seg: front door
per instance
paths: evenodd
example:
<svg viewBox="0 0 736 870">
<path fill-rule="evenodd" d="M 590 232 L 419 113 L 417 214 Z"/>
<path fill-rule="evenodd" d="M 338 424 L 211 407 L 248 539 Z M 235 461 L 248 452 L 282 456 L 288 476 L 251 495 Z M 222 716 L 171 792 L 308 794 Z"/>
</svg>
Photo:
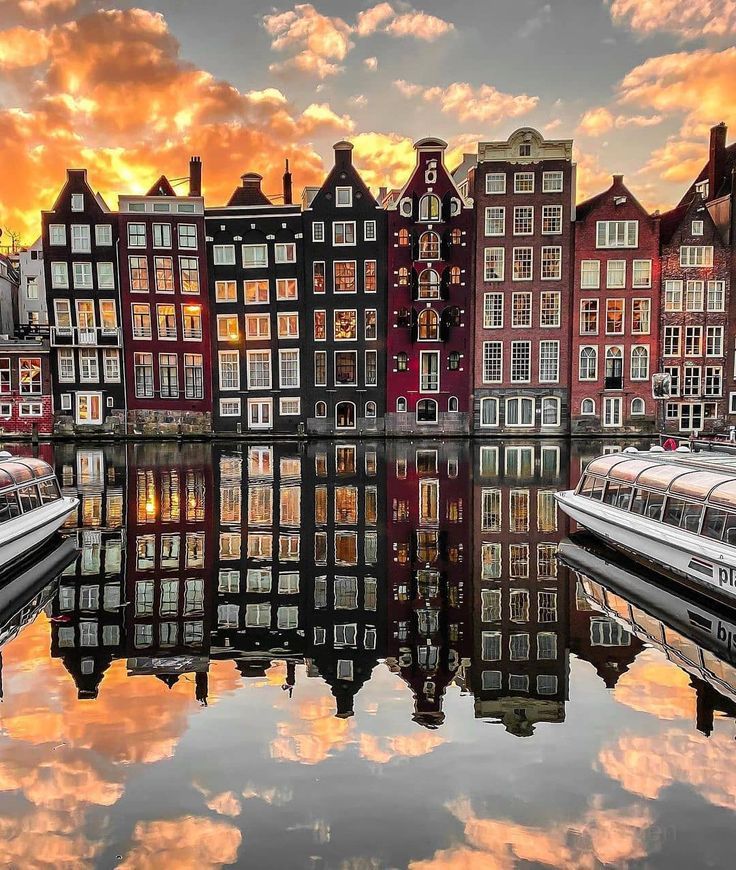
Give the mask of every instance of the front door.
<svg viewBox="0 0 736 870">
<path fill-rule="evenodd" d="M 336 424 L 337 428 L 343 428 L 350 429 L 355 428 L 355 407 L 353 403 L 349 402 L 339 402 L 336 407 Z"/>
<path fill-rule="evenodd" d="M 102 422 L 102 393 L 76 393 L 76 423 L 82 425 L 100 425 Z"/>
<path fill-rule="evenodd" d="M 604 400 L 604 420 L 603 425 L 606 427 L 619 427 L 622 423 L 622 399 L 619 397 L 606 397 Z"/>
<path fill-rule="evenodd" d="M 248 425 L 249 429 L 270 429 L 272 426 L 272 399 L 250 399 L 248 402 Z"/>
</svg>

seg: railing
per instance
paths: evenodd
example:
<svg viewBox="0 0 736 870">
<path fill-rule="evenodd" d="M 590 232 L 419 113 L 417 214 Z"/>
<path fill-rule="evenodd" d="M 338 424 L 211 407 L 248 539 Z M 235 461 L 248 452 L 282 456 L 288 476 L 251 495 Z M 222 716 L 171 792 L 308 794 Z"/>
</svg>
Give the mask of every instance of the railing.
<svg viewBox="0 0 736 870">
<path fill-rule="evenodd" d="M 51 346 L 98 346 L 121 347 L 121 328 L 89 327 L 56 327 L 50 327 Z"/>
</svg>

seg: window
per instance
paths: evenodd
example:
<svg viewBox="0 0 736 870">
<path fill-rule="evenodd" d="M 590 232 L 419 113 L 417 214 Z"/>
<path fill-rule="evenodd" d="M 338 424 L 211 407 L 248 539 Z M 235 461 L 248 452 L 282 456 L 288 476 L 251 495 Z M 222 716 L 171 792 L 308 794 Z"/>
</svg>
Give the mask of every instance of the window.
<svg viewBox="0 0 736 870">
<path fill-rule="evenodd" d="M 245 331 L 246 337 L 255 339 L 262 338 L 266 339 L 270 337 L 270 314 L 246 314 L 245 319 Z M 235 320 L 235 333 L 237 337 L 237 317 L 230 318 Z M 218 315 L 218 333 L 219 329 L 220 320 Z"/>
<path fill-rule="evenodd" d="M 500 247 L 484 248 L 484 280 L 488 282 L 495 281 L 504 281 L 504 248 Z"/>
<path fill-rule="evenodd" d="M 200 290 L 199 281 L 199 264 L 197 258 L 179 257 L 180 266 L 181 292 L 187 294 L 199 294 Z"/>
<path fill-rule="evenodd" d="M 581 260 L 581 283 L 580 285 L 582 289 L 598 289 L 600 286 L 600 260 Z"/>
<path fill-rule="evenodd" d="M 277 313 L 277 320 L 278 338 L 294 339 L 299 337 L 299 326 L 298 313 L 293 312 L 287 313 Z"/>
<path fill-rule="evenodd" d="M 505 207 L 485 207 L 485 236 L 503 236 L 505 233 Z"/>
<path fill-rule="evenodd" d="M 421 392 L 439 392 L 439 352 L 435 351 L 420 351 L 420 383 L 419 387 Z"/>
<path fill-rule="evenodd" d="M 315 417 L 320 418 L 326 418 L 327 414 L 327 404 L 322 401 L 315 403 Z"/>
<path fill-rule="evenodd" d="M 377 339 L 377 311 L 374 309 L 366 309 L 364 313 L 364 336 L 366 340 L 373 340 Z"/>
<path fill-rule="evenodd" d="M 153 398 L 154 393 L 153 382 L 153 355 L 150 353 L 134 353 L 135 396 L 139 398 Z"/>
<path fill-rule="evenodd" d="M 377 386 L 378 373 L 377 356 L 377 351 L 373 350 L 367 350 L 365 353 L 365 386 Z"/>
<path fill-rule="evenodd" d="M 83 289 L 90 289 L 93 287 L 92 264 L 84 262 L 75 262 L 72 264 L 73 270 L 73 280 L 74 288 Z"/>
<path fill-rule="evenodd" d="M 314 374 L 315 386 L 327 386 L 327 355 L 326 351 L 316 351 L 314 355 Z"/>
<path fill-rule="evenodd" d="M 396 355 L 397 371 L 408 371 L 408 355 L 404 352 L 400 352 Z"/>
<path fill-rule="evenodd" d="M 247 244 L 242 246 L 242 262 L 243 268 L 262 268 L 268 266 L 268 252 L 266 244 Z"/>
<path fill-rule="evenodd" d="M 220 416 L 229 416 L 240 417 L 241 413 L 241 400 L 239 399 L 220 399 Z"/>
<path fill-rule="evenodd" d="M 185 397 L 189 399 L 204 399 L 204 379 L 203 356 L 200 354 L 184 354 Z"/>
<path fill-rule="evenodd" d="M 547 172 L 543 172 L 543 192 L 546 193 L 562 192 L 563 188 L 563 173 L 560 171 L 551 171 Z"/>
<path fill-rule="evenodd" d="M 440 258 L 440 240 L 438 234 L 432 231 L 428 231 L 421 234 L 419 241 L 419 260 L 435 260 Z"/>
<path fill-rule="evenodd" d="M 634 299 L 632 302 L 632 334 L 650 334 L 651 310 L 651 299 Z"/>
<path fill-rule="evenodd" d="M 561 297 L 559 292 L 553 291 L 543 291 L 540 296 L 540 327 L 545 328 L 556 327 L 560 327 L 561 307 Z"/>
<path fill-rule="evenodd" d="M 684 350 L 685 356 L 700 356 L 702 353 L 702 326 L 685 326 L 685 345 Z"/>
<path fill-rule="evenodd" d="M 128 237 L 128 247 L 146 247 L 146 225 L 141 223 L 130 223 L 127 225 Z"/>
<path fill-rule="evenodd" d="M 624 288 L 626 283 L 626 261 L 622 260 L 611 260 L 607 262 L 607 275 L 606 286 L 609 288 L 615 288 L 617 289 Z"/>
<path fill-rule="evenodd" d="M 337 221 L 333 223 L 333 242 L 335 246 L 355 245 L 356 241 L 356 225 L 355 221 Z"/>
<path fill-rule="evenodd" d="M 441 205 L 439 197 L 433 194 L 426 194 L 420 198 L 419 207 L 419 221 L 426 222 L 434 222 L 440 220 L 441 212 Z"/>
<path fill-rule="evenodd" d="M 178 398 L 179 394 L 178 363 L 178 358 L 176 354 L 159 354 L 159 366 L 160 394 L 161 398 Z"/>
<path fill-rule="evenodd" d="M 294 300 L 298 298 L 297 278 L 285 278 L 283 279 L 276 279 L 276 297 L 278 301 L 289 300 Z"/>
<path fill-rule="evenodd" d="M 177 337 L 177 327 L 175 311 L 175 305 L 157 305 L 157 323 L 159 339 L 166 340 L 175 340 Z"/>
<path fill-rule="evenodd" d="M 234 245 L 213 245 L 213 260 L 215 266 L 222 265 L 235 265 L 235 249 Z"/>
<path fill-rule="evenodd" d="M 66 226 L 63 224 L 51 224 L 49 227 L 49 244 L 53 246 L 62 246 L 66 245 Z"/>
<path fill-rule="evenodd" d="M 514 397 L 506 400 L 506 426 L 532 426 L 534 421 L 534 399 L 523 397 Z"/>
<path fill-rule="evenodd" d="M 79 193 L 73 193 L 71 196 L 71 210 L 74 212 L 79 212 L 84 210 L 84 195 Z"/>
<path fill-rule="evenodd" d="M 513 269 L 512 280 L 517 281 L 521 281 L 532 280 L 533 254 L 533 250 L 531 247 L 513 248 Z"/>
<path fill-rule="evenodd" d="M 417 402 L 416 409 L 416 419 L 418 423 L 436 423 L 438 420 L 438 406 L 436 401 L 432 399 L 422 399 Z"/>
<path fill-rule="evenodd" d="M 418 316 L 418 340 L 437 340 L 439 337 L 439 318 L 436 312 L 431 309 L 423 309 Z"/>
<path fill-rule="evenodd" d="M 539 348 L 539 379 L 540 383 L 556 383 L 559 379 L 559 341 L 540 341 Z"/>
<path fill-rule="evenodd" d="M 665 294 L 665 312 L 676 312 L 682 310 L 683 284 L 682 280 L 667 280 L 664 282 Z"/>
<path fill-rule="evenodd" d="M 407 403 L 406 398 L 400 397 L 396 401 L 396 411 L 399 413 L 406 413 L 407 409 Z"/>
<path fill-rule="evenodd" d="M 448 356 L 448 370 L 455 371 L 460 370 L 461 354 L 456 351 L 452 351 Z"/>
<path fill-rule="evenodd" d="M 42 393 L 41 370 L 41 362 L 40 358 L 21 358 L 19 361 L 19 391 L 21 395 L 38 394 Z"/>
<path fill-rule="evenodd" d="M 511 341 L 511 382 L 529 382 L 531 378 L 531 343 L 528 341 Z"/>
<path fill-rule="evenodd" d="M 699 396 L 701 391 L 701 367 L 688 365 L 684 367 L 683 376 L 683 386 L 682 395 L 688 397 Z"/>
<path fill-rule="evenodd" d="M 562 205 L 550 205 L 542 207 L 542 233 L 547 235 L 550 234 L 562 234 Z"/>
<path fill-rule="evenodd" d="M 334 355 L 335 359 L 335 385 L 357 385 L 357 353 L 354 351 L 336 351 Z"/>
<path fill-rule="evenodd" d="M 269 302 L 269 284 L 267 280 L 246 280 L 244 284 L 245 304 L 263 304 Z"/>
<path fill-rule="evenodd" d="M 71 224 L 71 250 L 75 253 L 91 253 L 91 237 L 89 225 L 79 225 Z"/>
<path fill-rule="evenodd" d="M 68 267 L 66 262 L 51 262 L 51 278 L 52 288 L 69 288 L 68 271 Z"/>
<path fill-rule="evenodd" d="M 628 221 L 597 221 L 596 226 L 596 247 L 601 248 L 636 248 L 638 244 L 638 220 Z"/>
<path fill-rule="evenodd" d="M 498 399 L 491 397 L 483 397 L 480 402 L 480 421 L 481 427 L 494 427 L 498 426 Z"/>
<path fill-rule="evenodd" d="M 649 376 L 649 352 L 647 347 L 641 346 L 634 346 L 631 352 L 631 365 L 630 370 L 632 380 L 647 380 Z"/>
<path fill-rule="evenodd" d="M 485 180 L 485 188 L 487 194 L 504 194 L 506 191 L 506 177 L 505 173 L 487 173 Z"/>
<path fill-rule="evenodd" d="M 365 403 L 365 411 L 364 413 L 366 418 L 376 418 L 376 402 L 370 401 Z"/>
<path fill-rule="evenodd" d="M 298 388 L 300 383 L 299 366 L 299 349 L 289 350 L 279 349 L 279 383 L 281 388 Z"/>
<path fill-rule="evenodd" d="M 335 340 L 339 341 L 346 340 L 357 340 L 357 310 L 341 310 L 339 309 L 334 311 L 333 327 Z"/>
<path fill-rule="evenodd" d="M 219 374 L 220 388 L 223 390 L 240 390 L 240 374 L 239 351 L 219 351 L 218 355 L 219 365 Z"/>
<path fill-rule="evenodd" d="M 410 242 L 410 237 L 408 229 L 403 228 L 399 230 L 397 237 L 398 241 L 398 245 L 404 247 L 409 246 Z"/>
<path fill-rule="evenodd" d="M 153 243 L 154 247 L 163 248 L 170 248 L 172 244 L 171 225 L 167 224 L 153 223 Z M 222 246 L 215 246 L 215 264 L 219 263 L 217 250 Z"/>
<path fill-rule="evenodd" d="M 680 246 L 680 265 L 687 267 L 708 267 L 713 265 L 713 246 Z"/>
<path fill-rule="evenodd" d="M 686 281 L 685 307 L 687 311 L 702 311 L 704 300 L 704 281 Z"/>
<path fill-rule="evenodd" d="M 691 226 L 691 234 L 694 236 L 702 236 L 704 231 L 704 222 L 701 220 L 693 220 Z"/>
<path fill-rule="evenodd" d="M 276 243 L 274 247 L 274 257 L 275 263 L 296 263 L 296 243 Z"/>
<path fill-rule="evenodd" d="M 593 399 L 587 398 L 582 400 L 581 405 L 581 415 L 591 415 L 595 414 L 595 403 Z"/>
<path fill-rule="evenodd" d="M 334 261 L 334 293 L 352 293 L 356 292 L 356 265 L 355 261 Z"/>
<path fill-rule="evenodd" d="M 99 224 L 95 226 L 95 241 L 98 246 L 112 246 L 112 226 L 109 224 Z"/>
<path fill-rule="evenodd" d="M 366 260 L 364 263 L 364 292 L 369 293 L 375 293 L 377 290 L 377 269 L 375 260 Z"/>
<path fill-rule="evenodd" d="M 664 356 L 680 356 L 681 332 L 681 328 L 678 326 L 664 326 L 664 333 L 663 352 Z"/>
<path fill-rule="evenodd" d="M 514 174 L 514 193 L 534 193 L 534 172 L 518 172 Z"/>
<path fill-rule="evenodd" d="M 147 339 L 152 337 L 150 306 L 148 303 L 132 303 L 133 339 Z"/>
<path fill-rule="evenodd" d="M 237 341 L 239 334 L 238 318 L 237 315 L 217 315 L 217 332 L 218 340 L 223 341 Z M 268 323 L 267 315 L 264 319 Z M 253 318 L 251 316 L 251 327 Z M 250 318 L 246 318 L 247 323 Z"/>
<path fill-rule="evenodd" d="M 198 341 L 202 339 L 202 322 L 200 305 L 185 305 L 182 312 L 183 326 L 183 336 L 184 340 Z"/>
<path fill-rule="evenodd" d="M 39 417 L 43 416 L 43 404 L 40 402 L 21 402 L 19 405 L 19 417 Z"/>
<path fill-rule="evenodd" d="M 724 311 L 725 285 L 725 281 L 708 281 L 707 288 L 707 311 Z"/>
<path fill-rule="evenodd" d="M 75 379 L 75 364 L 74 351 L 70 349 L 59 348 L 57 352 L 58 378 L 60 382 L 73 382 Z M 0 360 L 0 393 L 6 393 L 10 391 L 10 383 L 9 360 Z"/>
<path fill-rule="evenodd" d="M 318 310 L 313 312 L 313 328 L 315 340 L 322 341 L 326 340 L 326 312 L 323 310 Z"/>
<path fill-rule="evenodd" d="M 97 281 L 99 289 L 114 289 L 114 270 L 112 262 L 97 262 Z M 32 298 L 37 298 L 37 294 Z M 30 282 L 29 284 L 29 292 L 30 290 Z M 35 285 L 35 278 L 34 280 L 34 287 Z"/>
<path fill-rule="evenodd" d="M 322 261 L 314 261 L 313 266 L 312 286 L 314 294 L 325 294 L 325 263 Z"/>
<path fill-rule="evenodd" d="M 247 351 L 247 379 L 248 389 L 271 389 L 271 352 L 267 350 L 265 351 Z"/>
<path fill-rule="evenodd" d="M 433 269 L 424 269 L 419 276 L 418 291 L 418 299 L 439 299 L 441 294 L 440 291 L 440 277 L 438 272 Z"/>
<path fill-rule="evenodd" d="M 484 298 L 483 327 L 487 329 L 499 329 L 503 328 L 503 303 L 504 297 L 502 293 L 485 293 Z"/>
<path fill-rule="evenodd" d="M 518 328 L 531 327 L 532 323 L 532 294 L 526 293 L 512 293 L 512 328 Z"/>
<path fill-rule="evenodd" d="M 589 346 L 581 348 L 580 352 L 579 373 L 579 380 L 584 381 L 597 380 L 597 348 Z"/>
<path fill-rule="evenodd" d="M 606 299 L 606 334 L 623 334 L 624 330 L 624 299 Z"/>
<path fill-rule="evenodd" d="M 320 243 L 324 241 L 325 238 L 324 233 L 324 222 L 319 221 L 312 224 L 312 241 Z"/>
<path fill-rule="evenodd" d="M 237 302 L 237 285 L 235 281 L 215 281 L 215 288 L 216 302 Z"/>
<path fill-rule="evenodd" d="M 534 210 L 533 206 L 514 206 L 514 218 L 513 235 L 532 235 L 534 226 Z"/>
<path fill-rule="evenodd" d="M 721 326 L 706 326 L 706 356 L 714 356 L 716 357 L 723 356 L 723 338 L 724 328 Z"/>
<path fill-rule="evenodd" d="M 348 207 L 352 206 L 353 199 L 351 187 L 339 186 L 336 189 L 336 207 Z"/>
<path fill-rule="evenodd" d="M 644 400 L 638 397 L 631 400 L 631 414 L 634 416 L 641 415 L 645 414 L 646 409 Z"/>
<path fill-rule="evenodd" d="M 633 260 L 632 285 L 635 288 L 647 288 L 651 287 L 652 266 L 652 260 Z"/>
<path fill-rule="evenodd" d="M 147 257 L 129 256 L 129 265 L 131 288 L 132 292 L 143 292 L 149 290 L 148 261 Z"/>
</svg>

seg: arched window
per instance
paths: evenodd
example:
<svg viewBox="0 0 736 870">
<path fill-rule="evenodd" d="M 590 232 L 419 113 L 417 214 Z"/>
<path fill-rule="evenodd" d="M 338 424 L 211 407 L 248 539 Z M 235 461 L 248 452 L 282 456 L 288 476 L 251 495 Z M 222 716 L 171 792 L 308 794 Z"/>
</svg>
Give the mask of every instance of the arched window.
<svg viewBox="0 0 736 870">
<path fill-rule="evenodd" d="M 410 243 L 410 235 L 408 229 L 404 228 L 401 228 L 398 233 L 398 242 L 399 246 L 408 246 Z"/>
<path fill-rule="evenodd" d="M 440 256 L 440 239 L 438 234 L 431 231 L 427 231 L 420 236 L 419 245 L 419 260 L 437 260 Z"/>
<path fill-rule="evenodd" d="M 631 359 L 630 372 L 632 380 L 647 380 L 649 376 L 649 352 L 647 347 L 643 346 L 634 346 L 631 352 Z"/>
<path fill-rule="evenodd" d="M 506 400 L 506 425 L 515 427 L 532 426 L 534 422 L 534 399 L 526 397 L 513 397 Z"/>
<path fill-rule="evenodd" d="M 595 403 L 593 399 L 589 398 L 584 398 L 581 403 L 581 415 L 591 415 L 595 414 Z"/>
<path fill-rule="evenodd" d="M 579 376 L 579 380 L 597 380 L 597 348 L 589 346 L 581 348 L 580 353 Z"/>
<path fill-rule="evenodd" d="M 403 397 L 398 397 L 396 401 L 396 411 L 399 413 L 405 413 L 407 410 L 407 400 Z"/>
<path fill-rule="evenodd" d="M 481 398 L 480 407 L 480 425 L 483 427 L 494 427 L 498 426 L 498 399 L 491 397 Z"/>
<path fill-rule="evenodd" d="M 335 414 L 336 424 L 337 428 L 350 429 L 355 428 L 355 404 L 351 402 L 340 402 L 336 405 Z"/>
<path fill-rule="evenodd" d="M 419 208 L 419 220 L 425 222 L 431 222 L 440 220 L 441 205 L 439 197 L 433 194 L 426 194 L 420 199 Z"/>
<path fill-rule="evenodd" d="M 399 352 L 396 357 L 397 371 L 408 371 L 408 355 L 404 352 Z"/>
<path fill-rule="evenodd" d="M 365 405 L 365 418 L 376 418 L 376 403 L 372 401 L 368 401 Z"/>
<path fill-rule="evenodd" d="M 406 267 L 400 267 L 398 271 L 398 285 L 405 286 L 409 284 L 409 269 Z"/>
<path fill-rule="evenodd" d="M 397 326 L 402 327 L 407 327 L 411 326 L 411 312 L 406 308 L 402 308 L 397 311 L 396 316 L 396 320 Z"/>
<path fill-rule="evenodd" d="M 432 399 L 422 399 L 417 402 L 416 411 L 416 421 L 422 423 L 436 423 L 438 420 L 438 409 L 437 402 Z"/>
<path fill-rule="evenodd" d="M 462 244 L 462 233 L 460 229 L 456 228 L 451 231 L 451 244 L 454 246 Z"/>
<path fill-rule="evenodd" d="M 631 400 L 631 415 L 642 415 L 646 413 L 646 408 L 644 399 L 638 397 Z"/>
<path fill-rule="evenodd" d="M 424 309 L 419 313 L 418 320 L 418 336 L 419 340 L 437 340 L 439 336 L 439 318 L 436 312 L 432 309 Z"/>
<path fill-rule="evenodd" d="M 451 396 L 448 400 L 448 412 L 453 413 L 457 413 L 459 409 L 459 405 L 457 397 Z"/>
<path fill-rule="evenodd" d="M 326 402 L 320 401 L 315 404 L 315 417 L 320 418 L 325 418 L 327 415 L 327 407 Z"/>
<path fill-rule="evenodd" d="M 461 322 L 461 312 L 459 307 L 455 306 L 450 306 L 445 311 L 445 317 L 449 326 L 454 327 L 460 326 Z"/>
<path fill-rule="evenodd" d="M 421 272 L 419 279 L 419 299 L 436 299 L 440 298 L 440 277 L 437 271 L 433 269 L 426 269 Z"/>
<path fill-rule="evenodd" d="M 560 400 L 555 397 L 544 397 L 542 400 L 542 426 L 560 426 Z"/>
<path fill-rule="evenodd" d="M 460 284 L 461 280 L 461 271 L 458 266 L 454 266 L 450 268 L 449 279 L 451 284 Z"/>
<path fill-rule="evenodd" d="M 459 370 L 461 357 L 460 353 L 456 351 L 452 351 L 448 356 L 448 370 L 454 371 Z"/>
</svg>

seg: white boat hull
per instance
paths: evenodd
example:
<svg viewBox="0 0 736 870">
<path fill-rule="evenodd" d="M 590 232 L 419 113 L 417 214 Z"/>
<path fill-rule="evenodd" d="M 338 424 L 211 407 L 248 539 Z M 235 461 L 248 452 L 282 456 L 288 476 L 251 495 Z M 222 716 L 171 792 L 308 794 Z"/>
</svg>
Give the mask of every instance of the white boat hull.
<svg viewBox="0 0 736 870">
<path fill-rule="evenodd" d="M 689 587 L 732 606 L 736 605 L 736 548 L 627 512 L 577 494 L 573 491 L 565 491 L 555 495 L 561 509 L 581 526 L 612 546 L 651 566 L 686 582 Z"/>
<path fill-rule="evenodd" d="M 46 541 L 52 535 L 59 530 L 73 510 L 75 510 L 79 502 L 75 497 L 62 497 L 34 510 L 15 518 L 8 520 L 0 525 L 0 571 L 5 570 Z"/>
</svg>

